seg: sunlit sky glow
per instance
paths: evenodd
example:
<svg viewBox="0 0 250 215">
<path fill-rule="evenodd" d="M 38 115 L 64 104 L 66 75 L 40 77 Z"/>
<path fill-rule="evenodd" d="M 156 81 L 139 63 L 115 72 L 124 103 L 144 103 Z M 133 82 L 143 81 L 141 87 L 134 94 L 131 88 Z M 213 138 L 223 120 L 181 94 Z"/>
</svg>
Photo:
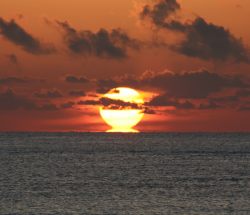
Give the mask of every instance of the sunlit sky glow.
<svg viewBox="0 0 250 215">
<path fill-rule="evenodd" d="M 250 31 L 249 26 L 250 0 L 212 0 L 208 1 L 192 0 L 80 0 L 35 0 L 9 0 L 0 2 L 0 127 L 0 131 L 105 131 L 111 129 L 100 115 L 101 99 L 109 90 L 118 87 L 129 87 L 140 92 L 136 102 L 140 104 L 141 95 L 144 100 L 143 108 L 144 116 L 140 123 L 136 125 L 135 130 L 144 131 L 250 131 Z M 117 100 L 113 93 L 110 98 Z"/>
</svg>

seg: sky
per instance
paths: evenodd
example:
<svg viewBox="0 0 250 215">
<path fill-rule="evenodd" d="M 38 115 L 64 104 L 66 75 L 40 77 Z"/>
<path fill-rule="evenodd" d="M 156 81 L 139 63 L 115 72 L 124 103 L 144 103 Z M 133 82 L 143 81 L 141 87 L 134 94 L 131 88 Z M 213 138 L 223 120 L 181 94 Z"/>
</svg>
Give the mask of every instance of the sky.
<svg viewBox="0 0 250 215">
<path fill-rule="evenodd" d="M 136 127 L 139 131 L 146 132 L 152 131 L 179 132 L 216 131 L 220 132 L 241 131 L 250 131 L 250 31 L 249 24 L 250 0 L 211 0 L 207 1 L 193 0 L 66 0 L 35 0 L 9 0 L 0 2 L 0 131 L 105 131 L 109 129 L 99 114 L 103 94 L 116 87 L 132 87 L 142 94 L 145 102 L 144 118 Z"/>
</svg>

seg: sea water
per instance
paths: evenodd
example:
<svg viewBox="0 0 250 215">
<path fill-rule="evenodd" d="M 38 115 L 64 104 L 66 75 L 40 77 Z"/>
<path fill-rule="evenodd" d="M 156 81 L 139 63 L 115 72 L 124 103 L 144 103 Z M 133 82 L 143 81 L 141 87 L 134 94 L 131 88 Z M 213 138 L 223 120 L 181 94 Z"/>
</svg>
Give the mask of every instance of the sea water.
<svg viewBox="0 0 250 215">
<path fill-rule="evenodd" d="M 211 214 L 222 215 L 227 214 L 250 215 L 250 133 L 152 133 L 122 134 L 108 133 L 0 133 L 0 214 L 78 214 L 95 215 L 160 214 L 196 215 Z"/>
</svg>

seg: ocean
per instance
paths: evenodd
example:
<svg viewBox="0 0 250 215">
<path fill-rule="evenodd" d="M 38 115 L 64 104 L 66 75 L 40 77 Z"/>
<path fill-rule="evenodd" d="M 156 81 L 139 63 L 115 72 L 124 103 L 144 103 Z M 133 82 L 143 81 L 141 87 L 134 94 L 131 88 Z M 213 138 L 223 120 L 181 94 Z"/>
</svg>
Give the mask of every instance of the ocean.
<svg viewBox="0 0 250 215">
<path fill-rule="evenodd" d="M 244 133 L 129 133 L 125 134 L 115 133 L 0 133 L 0 214 L 46 214 L 50 215 L 54 214 L 113 215 L 140 215 L 144 214 L 153 215 L 204 215 L 225 215 L 229 214 L 250 215 L 250 134 Z"/>
</svg>

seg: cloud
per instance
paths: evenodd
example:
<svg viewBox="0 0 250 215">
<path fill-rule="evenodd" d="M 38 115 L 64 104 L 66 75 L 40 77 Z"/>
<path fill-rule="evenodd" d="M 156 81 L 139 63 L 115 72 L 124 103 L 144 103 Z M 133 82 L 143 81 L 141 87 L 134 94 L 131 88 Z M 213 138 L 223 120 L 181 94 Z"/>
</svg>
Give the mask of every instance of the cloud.
<svg viewBox="0 0 250 215">
<path fill-rule="evenodd" d="M 7 54 L 6 56 L 9 60 L 10 62 L 16 65 L 20 64 L 19 63 L 18 58 L 15 54 Z"/>
<path fill-rule="evenodd" d="M 69 77 L 68 75 L 65 79 L 66 82 L 70 83 L 81 84 L 89 82 L 89 80 L 87 78 L 83 77 L 77 77 L 69 75 Z"/>
<path fill-rule="evenodd" d="M 11 76 L 9 77 L 3 77 L 1 78 L 0 76 L 0 85 L 4 85 L 8 86 L 11 85 L 20 84 L 24 85 L 28 83 L 31 84 L 43 84 L 47 81 L 43 79 L 32 78 L 28 77 L 19 77 Z"/>
<path fill-rule="evenodd" d="M 210 94 L 218 92 L 225 88 L 242 88 L 246 87 L 246 83 L 245 83 L 240 79 L 236 77 L 225 76 L 203 70 L 203 71 L 188 72 L 182 73 L 163 72 L 163 73 L 154 74 L 150 77 L 148 77 L 141 81 L 145 85 L 152 86 L 156 88 L 164 90 L 169 96 L 179 98 L 207 98 Z"/>
<path fill-rule="evenodd" d="M 127 48 L 133 49 L 137 49 L 140 47 L 140 43 L 136 40 L 131 38 L 124 32 L 120 29 L 114 29 L 110 31 L 105 29 L 101 29 L 97 32 L 93 32 L 85 30 L 83 31 L 78 31 L 71 26 L 66 22 L 61 22 L 57 21 L 57 24 L 63 29 L 65 34 L 64 36 L 64 40 L 67 46 L 71 52 L 78 55 L 89 56 L 93 56 L 101 58 L 122 59 L 127 57 Z"/>
<path fill-rule="evenodd" d="M 241 105 L 240 106 L 238 109 L 238 111 L 250 111 L 250 102 L 247 102 Z"/>
<path fill-rule="evenodd" d="M 215 97 L 211 97 L 210 100 L 211 102 L 220 103 L 232 103 L 239 102 L 240 97 L 236 95 L 231 95 L 229 96 L 225 96 Z"/>
<path fill-rule="evenodd" d="M 152 5 L 145 5 L 142 10 L 140 14 L 140 18 L 143 20 L 147 18 L 149 18 L 152 23 L 156 26 L 160 28 L 175 29 L 180 29 L 180 31 L 183 27 L 182 24 L 175 20 L 171 19 L 172 15 L 173 15 L 181 9 L 180 4 L 175 0 L 160 0 L 155 4 L 151 6 Z"/>
<path fill-rule="evenodd" d="M 127 102 L 117 99 L 112 99 L 104 97 L 100 99 L 100 104 L 106 109 L 120 110 L 127 109 L 143 109 L 143 106 L 139 104 L 131 102 Z"/>
<path fill-rule="evenodd" d="M 120 110 L 129 109 L 137 109 L 144 110 L 144 105 L 131 102 L 126 102 L 122 100 L 118 99 L 113 99 L 105 97 L 103 97 L 98 100 L 86 100 L 80 101 L 76 104 L 81 105 L 96 105 L 103 106 L 104 109 Z"/>
<path fill-rule="evenodd" d="M 195 109 L 195 105 L 189 101 L 184 101 L 186 102 L 177 102 L 176 107 L 178 109 Z"/>
<path fill-rule="evenodd" d="M 219 105 L 212 100 L 208 99 L 207 103 L 202 103 L 198 105 L 198 106 L 193 103 L 189 101 L 181 101 L 175 98 L 172 98 L 170 97 L 166 94 L 162 94 L 157 96 L 156 96 L 150 100 L 147 104 L 150 107 L 174 107 L 179 110 L 193 110 L 195 109 L 202 110 L 217 109 L 222 107 L 223 106 Z"/>
<path fill-rule="evenodd" d="M 147 114 L 156 114 L 156 112 L 150 107 L 146 104 L 139 104 L 131 102 L 126 102 L 122 100 L 118 99 L 113 99 L 105 97 L 103 97 L 98 100 L 83 100 L 78 102 L 77 104 L 79 105 L 83 105 L 102 106 L 103 109 L 114 110 L 141 110 L 142 113 Z"/>
<path fill-rule="evenodd" d="M 117 81 L 112 79 L 101 79 L 97 81 L 97 87 L 98 85 L 97 92 L 98 93 L 104 94 L 106 93 L 111 89 L 112 89 L 119 86 L 119 82 L 118 84 Z"/>
<path fill-rule="evenodd" d="M 56 104 L 51 103 L 37 104 L 32 100 L 24 96 L 19 95 L 15 93 L 12 89 L 7 89 L 6 91 L 0 92 L 0 110 L 3 111 L 13 111 L 17 110 L 36 111 L 58 111 L 61 109 L 65 109 L 73 107 L 75 103 L 73 102 L 69 102 L 61 104 L 59 108 Z"/>
<path fill-rule="evenodd" d="M 80 101 L 76 104 L 81 105 L 91 105 L 95 106 L 96 105 L 100 105 L 100 101 L 98 100 L 82 100 Z"/>
<path fill-rule="evenodd" d="M 61 92 L 57 90 L 51 90 L 46 91 L 36 92 L 34 94 L 35 97 L 44 99 L 51 98 L 49 99 L 57 98 L 61 98 L 63 96 Z"/>
<path fill-rule="evenodd" d="M 148 103 L 149 106 L 174 106 L 176 105 L 176 101 L 170 99 L 170 97 L 166 94 L 162 94 L 157 96 L 156 96 L 151 99 Z"/>
<path fill-rule="evenodd" d="M 39 107 L 36 108 L 36 110 L 43 111 L 56 111 L 60 109 L 54 104 L 52 103 L 46 103 L 48 104 L 44 104 Z"/>
<path fill-rule="evenodd" d="M 195 105 L 192 103 L 188 101 L 181 102 L 176 99 L 170 97 L 166 94 L 163 94 L 156 96 L 151 99 L 147 104 L 148 106 L 155 107 L 174 107 L 178 109 L 195 109 Z"/>
<path fill-rule="evenodd" d="M 203 103 L 199 105 L 199 109 L 201 110 L 216 109 L 221 107 L 221 106 L 212 101 L 207 102 L 209 103 Z"/>
<path fill-rule="evenodd" d="M 244 90 L 240 90 L 236 92 L 236 96 L 239 97 L 249 97 L 250 99 L 250 90 L 248 89 L 242 89 Z"/>
<path fill-rule="evenodd" d="M 100 93 L 100 88 L 104 92 L 118 86 L 127 86 L 137 88 L 152 88 L 162 92 L 166 94 L 170 98 L 197 99 L 207 98 L 209 96 L 214 93 L 220 92 L 224 89 L 236 88 L 243 89 L 249 85 L 241 79 L 236 76 L 228 76 L 215 73 L 204 70 L 199 71 L 193 71 L 181 73 L 177 73 L 166 71 L 158 73 L 150 72 L 145 72 L 140 78 L 134 77 L 116 78 L 97 81 L 97 88 Z"/>
<path fill-rule="evenodd" d="M 239 109 L 239 111 L 250 111 L 250 106 L 241 106 Z"/>
<path fill-rule="evenodd" d="M 145 114 L 150 114 L 151 115 L 156 114 L 156 111 L 148 107 L 145 107 L 143 111 L 141 111 Z"/>
<path fill-rule="evenodd" d="M 232 59 L 238 62 L 242 62 L 249 63 L 250 61 L 249 55 L 249 51 L 244 45 L 241 39 L 237 38 L 227 29 L 221 26 L 212 23 L 208 23 L 204 18 L 200 17 L 195 18 L 193 21 L 184 23 L 179 21 L 175 17 L 171 16 L 182 9 L 176 0 L 159 0 L 153 5 L 145 5 L 140 14 L 140 18 L 144 20 L 147 18 L 157 27 L 161 29 L 166 29 L 171 31 L 178 32 L 184 34 L 184 40 L 177 44 L 172 46 L 171 49 L 179 53 L 190 57 L 194 57 L 206 60 L 218 60 L 223 61 Z"/>
<path fill-rule="evenodd" d="M 75 102 L 69 101 L 68 102 L 61 104 L 61 108 L 65 109 L 69 109 L 73 107 L 75 104 Z"/>
<path fill-rule="evenodd" d="M 23 84 L 28 82 L 28 81 L 22 78 L 14 77 L 7 77 L 5 78 L 0 78 L 0 84 L 7 84 L 5 85 L 12 84 Z"/>
<path fill-rule="evenodd" d="M 249 55 L 249 51 L 244 45 L 241 39 L 236 38 L 230 31 L 221 26 L 216 25 L 212 23 L 208 23 L 207 21 L 200 17 L 194 20 L 192 24 L 186 24 L 185 27 L 186 38 L 180 44 L 176 45 L 173 49 L 178 52 L 187 56 L 200 58 L 206 60 L 222 60 L 220 61 L 226 60 L 233 59 L 238 62 L 243 62 L 248 63 L 250 62 Z"/>
<path fill-rule="evenodd" d="M 75 97 L 79 97 L 86 96 L 85 92 L 81 90 L 73 90 L 69 92 L 69 95 Z"/>
<path fill-rule="evenodd" d="M 109 109 L 117 110 L 126 109 L 142 109 L 142 105 L 136 104 L 138 103 L 127 102 L 117 99 L 113 99 L 105 97 L 103 97 L 98 100 L 91 100 L 79 101 L 78 104 L 81 105 L 99 105 L 104 107 L 102 108 Z"/>
<path fill-rule="evenodd" d="M 9 21 L 9 22 L 0 17 L 0 35 L 1 35 L 6 39 L 11 42 L 19 46 L 24 50 L 29 53 L 36 55 L 49 54 L 56 52 L 54 48 L 48 45 L 42 44 L 38 39 L 34 37 L 25 30 L 13 20 Z"/>
<path fill-rule="evenodd" d="M 29 110 L 36 109 L 36 104 L 31 100 L 25 97 L 17 95 L 12 89 L 9 89 L 3 92 L 0 92 L 0 110 L 6 110 L 8 111 L 22 109 Z"/>
</svg>

